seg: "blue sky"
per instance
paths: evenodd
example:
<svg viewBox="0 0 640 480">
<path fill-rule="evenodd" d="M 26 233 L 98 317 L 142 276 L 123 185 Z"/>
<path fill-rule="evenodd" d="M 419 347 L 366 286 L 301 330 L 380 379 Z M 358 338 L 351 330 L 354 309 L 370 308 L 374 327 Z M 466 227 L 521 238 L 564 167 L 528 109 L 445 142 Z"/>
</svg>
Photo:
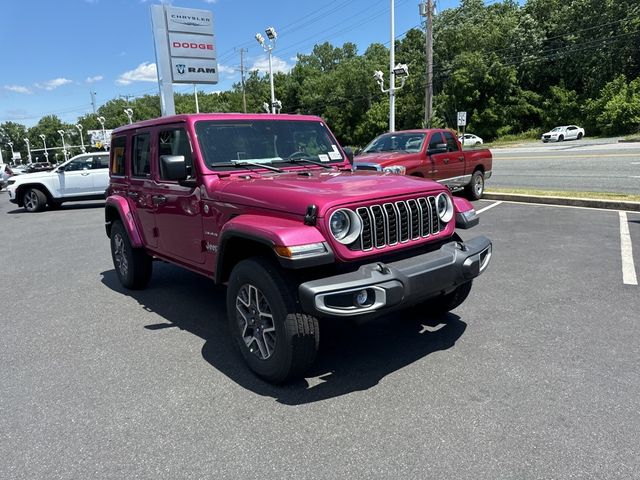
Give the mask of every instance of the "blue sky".
<svg viewBox="0 0 640 480">
<path fill-rule="evenodd" d="M 43 115 L 54 114 L 67 122 L 73 122 L 80 116 L 92 111 L 89 91 L 95 91 L 98 106 L 118 96 L 156 94 L 155 57 L 149 12 L 151 4 L 159 4 L 160 0 L 7 0 L 3 5 L 0 20 L 0 54 L 3 62 L 0 71 L 0 123 L 12 120 L 32 127 Z M 326 0 L 322 2 L 305 0 L 175 0 L 162 2 L 179 7 L 211 10 L 214 17 L 220 79 L 218 85 L 202 85 L 198 89 L 208 92 L 228 89 L 240 80 L 238 48 L 246 48 L 245 64 L 246 68 L 268 71 L 267 56 L 254 39 L 255 32 L 263 32 L 266 26 L 274 26 L 279 35 L 274 54 L 274 69 L 287 71 L 294 65 L 297 53 L 310 53 L 314 44 L 328 41 L 337 46 L 347 41 L 357 43 L 360 54 L 373 42 L 389 44 L 390 32 L 389 18 L 390 0 Z M 419 0 L 395 0 L 395 26 L 396 36 L 420 24 L 418 9 Z M 459 0 L 439 0 L 438 10 L 458 6 Z M 193 86 L 175 85 L 175 92 L 192 92 Z"/>
</svg>

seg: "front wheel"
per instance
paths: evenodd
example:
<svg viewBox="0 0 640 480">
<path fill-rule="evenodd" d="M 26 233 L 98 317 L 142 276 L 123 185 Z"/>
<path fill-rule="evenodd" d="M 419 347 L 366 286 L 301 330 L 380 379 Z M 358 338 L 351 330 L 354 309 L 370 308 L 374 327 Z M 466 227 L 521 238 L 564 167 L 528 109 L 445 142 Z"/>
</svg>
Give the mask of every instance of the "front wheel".
<svg viewBox="0 0 640 480">
<path fill-rule="evenodd" d="M 466 188 L 467 196 L 472 200 L 477 200 L 481 198 L 484 192 L 484 175 L 482 171 L 476 170 L 473 174 L 469 183 Z"/>
<path fill-rule="evenodd" d="M 558 142 L 562 142 L 564 140 L 564 136 L 562 135 L 561 134 L 558 138 Z"/>
<path fill-rule="evenodd" d="M 152 272 L 152 257 L 145 252 L 143 248 L 133 248 L 128 235 L 121 221 L 118 220 L 113 222 L 111 229 L 111 250 L 113 262 L 117 275 L 121 283 L 125 288 L 132 289 L 142 289 L 146 287 L 150 280 Z"/>
<path fill-rule="evenodd" d="M 245 361 L 254 373 L 272 383 L 280 383 L 291 380 L 302 375 L 314 363 L 319 343 L 319 327 L 317 318 L 302 313 L 296 306 L 294 286 L 289 283 L 274 264 L 263 258 L 253 258 L 242 261 L 236 265 L 231 274 L 227 292 L 227 313 L 231 335 L 235 340 Z"/>
<path fill-rule="evenodd" d="M 577 139 L 577 140 L 581 140 L 583 138 L 583 134 L 580 132 L 579 134 L 578 132 Z"/>
<path fill-rule="evenodd" d="M 439 315 L 445 314 L 461 305 L 467 298 L 471 290 L 473 281 L 470 281 L 459 286 L 453 291 L 449 293 L 433 299 L 429 301 L 425 305 L 428 313 L 433 313 Z"/>
<path fill-rule="evenodd" d="M 24 209 L 29 212 L 38 212 L 44 210 L 46 205 L 47 201 L 46 195 L 40 190 L 36 188 L 30 188 L 24 193 L 23 200 Z"/>
</svg>

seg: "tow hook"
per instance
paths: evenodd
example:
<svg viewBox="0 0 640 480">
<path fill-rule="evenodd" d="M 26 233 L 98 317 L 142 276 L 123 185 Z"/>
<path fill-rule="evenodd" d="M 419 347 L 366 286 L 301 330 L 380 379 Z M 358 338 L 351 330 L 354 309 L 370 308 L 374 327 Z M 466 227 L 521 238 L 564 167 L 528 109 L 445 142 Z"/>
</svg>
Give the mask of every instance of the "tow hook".
<svg viewBox="0 0 640 480">
<path fill-rule="evenodd" d="M 387 266 L 380 262 L 379 261 L 374 269 L 384 275 L 390 274 L 390 270 Z"/>
</svg>

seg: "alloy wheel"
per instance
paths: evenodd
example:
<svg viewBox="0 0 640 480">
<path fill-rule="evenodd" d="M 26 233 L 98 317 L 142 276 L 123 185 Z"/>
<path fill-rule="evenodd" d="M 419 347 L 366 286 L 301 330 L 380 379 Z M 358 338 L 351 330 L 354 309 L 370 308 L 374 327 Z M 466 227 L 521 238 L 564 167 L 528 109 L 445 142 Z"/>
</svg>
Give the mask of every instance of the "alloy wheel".
<svg viewBox="0 0 640 480">
<path fill-rule="evenodd" d="M 118 270 L 122 277 L 126 277 L 128 273 L 128 260 L 126 254 L 126 248 L 124 240 L 122 236 L 118 232 L 114 238 L 114 257 L 116 266 Z"/>
<path fill-rule="evenodd" d="M 261 360 L 268 360 L 273 354 L 276 343 L 276 334 L 273 316 L 271 308 L 264 294 L 252 284 L 245 284 L 240 288 L 236 297 L 236 303 L 237 318 L 243 340 L 248 350 Z"/>
</svg>

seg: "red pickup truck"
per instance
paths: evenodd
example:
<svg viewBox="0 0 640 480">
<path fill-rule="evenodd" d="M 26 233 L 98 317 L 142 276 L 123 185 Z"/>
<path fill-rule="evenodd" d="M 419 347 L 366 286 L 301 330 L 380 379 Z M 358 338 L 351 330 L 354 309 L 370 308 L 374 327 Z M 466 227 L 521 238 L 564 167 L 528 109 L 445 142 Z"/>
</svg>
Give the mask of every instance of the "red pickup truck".
<svg viewBox="0 0 640 480">
<path fill-rule="evenodd" d="M 354 165 L 357 170 L 373 170 L 404 174 L 433 179 L 454 189 L 465 188 L 468 196 L 474 200 L 481 198 L 484 191 L 485 180 L 492 176 L 492 155 L 488 149 L 478 149 L 463 151 L 460 143 L 452 131 L 444 129 L 429 129 L 427 130 L 409 130 L 386 133 L 377 137 L 358 154 Z"/>
</svg>

